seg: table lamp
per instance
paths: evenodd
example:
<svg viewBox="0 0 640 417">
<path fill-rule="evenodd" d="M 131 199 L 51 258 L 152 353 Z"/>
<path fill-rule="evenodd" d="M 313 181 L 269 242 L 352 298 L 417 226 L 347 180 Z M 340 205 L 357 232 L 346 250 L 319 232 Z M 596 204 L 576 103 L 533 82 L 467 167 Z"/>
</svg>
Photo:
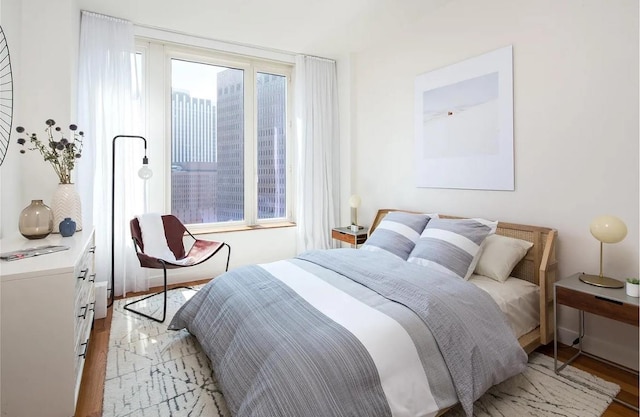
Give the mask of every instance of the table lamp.
<svg viewBox="0 0 640 417">
<path fill-rule="evenodd" d="M 596 286 L 610 288 L 620 288 L 624 287 L 624 283 L 620 281 L 603 275 L 603 243 L 617 243 L 623 240 L 627 234 L 627 228 L 624 222 L 620 219 L 614 216 L 608 215 L 604 215 L 596 218 L 590 223 L 590 232 L 596 239 L 600 241 L 600 270 L 599 275 L 581 274 L 580 281 Z"/>
<path fill-rule="evenodd" d="M 352 229 L 353 229 L 355 225 L 356 232 L 357 230 L 357 209 L 360 205 L 361 201 L 361 198 L 357 195 L 353 194 L 349 199 L 349 204 L 351 208 L 351 225 Z"/>
</svg>

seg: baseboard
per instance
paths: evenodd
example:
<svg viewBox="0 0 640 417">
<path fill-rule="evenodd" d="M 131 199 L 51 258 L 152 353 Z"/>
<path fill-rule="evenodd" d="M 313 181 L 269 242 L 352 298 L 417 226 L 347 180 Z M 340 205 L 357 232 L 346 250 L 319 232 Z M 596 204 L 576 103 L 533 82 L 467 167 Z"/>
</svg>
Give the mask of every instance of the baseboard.
<svg viewBox="0 0 640 417">
<path fill-rule="evenodd" d="M 95 282 L 95 292 L 94 319 L 101 319 L 106 317 L 107 313 L 107 288 L 108 282 L 106 281 Z"/>
<path fill-rule="evenodd" d="M 598 338 L 591 335 L 585 335 L 583 341 L 583 347 L 584 351 L 637 371 L 639 369 L 638 356 L 638 351 L 627 346 L 612 343 L 604 339 Z M 578 339 L 578 332 L 572 329 L 558 327 L 558 341 L 567 345 L 572 345 L 574 340 Z"/>
</svg>

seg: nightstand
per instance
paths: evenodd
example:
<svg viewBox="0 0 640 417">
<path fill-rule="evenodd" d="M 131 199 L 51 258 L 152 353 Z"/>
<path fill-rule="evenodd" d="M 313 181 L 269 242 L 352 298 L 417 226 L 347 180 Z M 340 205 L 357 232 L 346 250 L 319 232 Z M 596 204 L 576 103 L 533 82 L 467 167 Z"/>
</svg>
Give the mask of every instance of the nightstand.
<svg viewBox="0 0 640 417">
<path fill-rule="evenodd" d="M 583 350 L 582 343 L 584 336 L 584 313 L 586 312 L 622 322 L 638 327 L 639 323 L 640 299 L 627 296 L 624 288 L 616 289 L 600 287 L 583 283 L 579 280 L 580 272 L 554 283 L 554 369 L 557 374 L 579 356 L 585 355 L 619 368 L 630 370 L 617 364 L 602 358 L 591 355 Z M 558 305 L 565 305 L 579 310 L 578 352 L 566 362 L 558 367 L 557 350 L 557 311 Z M 637 411 L 637 407 L 615 398 L 613 400 Z"/>
<path fill-rule="evenodd" d="M 332 229 L 332 238 L 344 242 L 349 243 L 355 247 L 359 244 L 363 243 L 367 240 L 369 228 L 365 227 L 356 231 L 352 231 L 350 227 L 337 227 Z"/>
</svg>

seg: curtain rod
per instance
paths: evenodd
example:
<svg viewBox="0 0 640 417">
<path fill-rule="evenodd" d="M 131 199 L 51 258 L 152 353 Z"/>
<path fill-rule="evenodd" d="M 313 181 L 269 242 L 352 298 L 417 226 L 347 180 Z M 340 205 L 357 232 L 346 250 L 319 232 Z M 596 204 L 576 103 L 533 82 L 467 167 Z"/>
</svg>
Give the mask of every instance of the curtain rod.
<svg viewBox="0 0 640 417">
<path fill-rule="evenodd" d="M 298 54 L 305 57 L 317 59 L 323 61 L 331 62 L 335 63 L 336 61 L 333 59 L 328 58 L 324 57 L 314 56 L 316 55 L 302 54 Z"/>
<path fill-rule="evenodd" d="M 125 19 L 120 18 L 102 14 L 85 10 L 81 10 L 81 14 L 93 17 L 101 18 L 109 20 L 116 21 L 122 23 L 131 23 L 131 22 Z"/>
<path fill-rule="evenodd" d="M 161 31 L 172 34 L 196 38 L 207 41 L 218 42 L 224 43 L 240 47 L 247 48 L 260 49 L 267 52 L 289 55 L 293 57 L 299 54 L 299 53 L 267 47 L 248 44 L 240 42 L 212 38 L 204 36 L 162 27 L 151 25 L 136 23 L 134 23 L 135 26 L 143 28 Z"/>
<path fill-rule="evenodd" d="M 120 18 L 102 14 L 86 10 L 81 10 L 82 14 L 109 19 L 126 23 L 131 23 L 136 27 L 147 29 L 160 31 L 171 34 L 182 36 L 186 36 L 199 39 L 204 41 L 219 42 L 243 48 L 255 49 L 273 53 L 287 55 L 293 58 L 298 55 L 314 58 L 331 62 L 335 62 L 335 60 L 333 59 L 302 53 L 255 45 L 234 41 L 211 38 L 186 32 L 161 27 L 133 22 Z"/>
</svg>

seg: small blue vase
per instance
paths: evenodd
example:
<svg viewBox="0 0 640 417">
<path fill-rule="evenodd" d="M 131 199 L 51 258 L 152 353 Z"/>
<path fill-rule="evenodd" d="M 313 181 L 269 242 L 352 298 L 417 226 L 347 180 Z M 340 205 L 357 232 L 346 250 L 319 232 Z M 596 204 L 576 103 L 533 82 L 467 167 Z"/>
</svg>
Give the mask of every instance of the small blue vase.
<svg viewBox="0 0 640 417">
<path fill-rule="evenodd" d="M 64 237 L 69 237 L 73 235 L 75 233 L 76 229 L 76 222 L 72 220 L 73 219 L 67 217 L 67 218 L 60 222 L 59 227 L 60 234 Z"/>
</svg>

